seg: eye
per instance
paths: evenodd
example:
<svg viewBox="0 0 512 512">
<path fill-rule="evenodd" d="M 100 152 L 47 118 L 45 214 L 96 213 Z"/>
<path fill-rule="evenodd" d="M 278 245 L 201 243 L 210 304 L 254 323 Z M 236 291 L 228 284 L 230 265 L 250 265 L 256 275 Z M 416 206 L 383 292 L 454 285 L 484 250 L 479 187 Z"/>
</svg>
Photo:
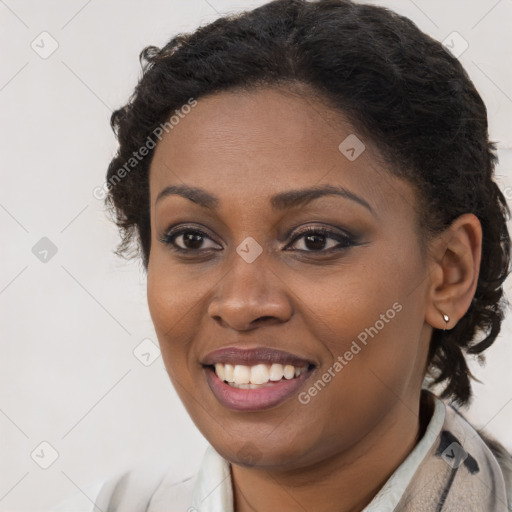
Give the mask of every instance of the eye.
<svg viewBox="0 0 512 512">
<path fill-rule="evenodd" d="M 299 231 L 293 240 L 293 242 L 303 240 L 304 249 L 299 248 L 298 251 L 309 252 L 322 252 L 327 253 L 348 248 L 357 244 L 353 237 L 342 233 L 330 230 L 326 228 L 310 226 Z M 329 245 L 328 240 L 332 240 Z"/>
<path fill-rule="evenodd" d="M 302 252 L 313 252 L 328 253 L 341 250 L 346 249 L 357 244 L 356 240 L 350 235 L 342 233 L 321 227 L 309 226 L 300 230 L 292 241 L 287 247 L 293 246 L 298 241 L 303 241 L 304 248 L 295 249 Z M 211 250 L 222 250 L 222 247 L 218 244 L 204 231 L 195 227 L 187 226 L 183 226 L 175 229 L 170 228 L 159 240 L 176 251 L 185 253 L 200 252 Z M 205 242 L 210 241 L 210 246 Z"/>
<path fill-rule="evenodd" d="M 171 248 L 177 251 L 189 252 L 213 249 L 216 250 L 220 250 L 213 247 L 202 247 L 206 240 L 213 241 L 205 232 L 197 228 L 185 226 L 178 229 L 167 231 L 160 239 L 161 242 L 167 245 L 171 246 Z"/>
</svg>

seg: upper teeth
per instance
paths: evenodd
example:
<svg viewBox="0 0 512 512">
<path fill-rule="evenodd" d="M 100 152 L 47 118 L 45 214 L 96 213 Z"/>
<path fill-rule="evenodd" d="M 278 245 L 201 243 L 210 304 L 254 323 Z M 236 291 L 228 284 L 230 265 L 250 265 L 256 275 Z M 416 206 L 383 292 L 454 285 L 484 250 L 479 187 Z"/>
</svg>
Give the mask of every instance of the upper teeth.
<svg viewBox="0 0 512 512">
<path fill-rule="evenodd" d="M 271 364 L 258 364 L 251 366 L 216 363 L 215 366 L 215 371 L 219 379 L 237 384 L 264 384 L 270 381 L 280 381 L 283 377 L 286 379 L 292 379 L 307 371 L 307 366 L 301 367 L 294 367 L 293 365 Z"/>
</svg>

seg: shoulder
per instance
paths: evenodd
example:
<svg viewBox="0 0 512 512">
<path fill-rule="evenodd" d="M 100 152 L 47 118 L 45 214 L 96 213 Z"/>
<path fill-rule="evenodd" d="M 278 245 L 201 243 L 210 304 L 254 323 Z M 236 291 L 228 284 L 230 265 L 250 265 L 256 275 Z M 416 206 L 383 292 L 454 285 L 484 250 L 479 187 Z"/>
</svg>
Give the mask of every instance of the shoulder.
<svg viewBox="0 0 512 512">
<path fill-rule="evenodd" d="M 192 500 L 192 494 L 195 474 L 180 474 L 180 468 L 172 467 L 168 463 L 143 463 L 101 479 L 96 480 L 59 502 L 50 509 L 51 512 L 97 512 L 97 510 L 116 510 L 116 512 L 133 512 L 160 511 L 164 505 L 160 496 L 164 497 L 168 505 L 171 496 L 175 510 L 186 512 Z"/>
<path fill-rule="evenodd" d="M 105 478 L 106 479 L 99 479 L 91 482 L 80 490 L 68 495 L 50 508 L 50 512 L 68 512 L 72 510 L 74 512 L 93 512 L 96 501 L 101 490 L 109 480 Z"/>
<path fill-rule="evenodd" d="M 458 432 L 465 441 L 462 445 L 469 453 L 465 454 L 470 455 L 471 451 L 478 455 L 478 459 L 483 462 L 482 466 L 487 469 L 490 474 L 487 482 L 492 488 L 499 487 L 499 480 L 501 480 L 506 497 L 507 509 L 512 511 L 512 454 L 499 442 L 490 435 L 481 429 L 477 430 L 459 410 L 451 406 L 447 406 L 447 425 L 451 433 Z M 466 437 L 463 436 L 462 429 L 470 434 Z"/>
<path fill-rule="evenodd" d="M 510 510 L 512 510 L 512 454 L 499 442 L 491 436 L 483 431 L 479 431 L 479 436 L 492 453 L 501 469 L 503 475 L 506 488 L 508 501 Z"/>
</svg>

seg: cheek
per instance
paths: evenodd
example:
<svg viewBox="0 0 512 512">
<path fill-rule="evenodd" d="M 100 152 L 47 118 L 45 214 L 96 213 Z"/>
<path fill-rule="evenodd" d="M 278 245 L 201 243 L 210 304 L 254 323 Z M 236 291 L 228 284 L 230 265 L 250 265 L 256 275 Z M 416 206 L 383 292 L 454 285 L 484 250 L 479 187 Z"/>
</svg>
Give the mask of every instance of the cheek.
<svg viewBox="0 0 512 512">
<path fill-rule="evenodd" d="M 304 423 L 303 429 L 311 425 L 311 418 L 328 418 L 322 429 L 322 437 L 334 443 L 349 443 L 355 438 L 366 433 L 389 411 L 396 406 L 397 400 L 409 403 L 408 391 L 419 370 L 417 364 L 420 332 L 422 324 L 421 303 L 421 292 L 411 294 L 407 281 L 417 270 L 414 265 L 400 266 L 401 272 L 397 275 L 384 265 L 371 271 L 369 264 L 362 272 L 340 273 L 336 279 L 318 285 L 311 294 L 308 305 L 310 322 L 308 328 L 330 356 L 323 362 L 322 367 L 300 398 L 302 412 L 299 416 Z"/>
<path fill-rule="evenodd" d="M 174 273 L 164 266 L 159 266 L 155 258 L 148 267 L 147 282 L 147 297 L 150 314 L 158 340 L 164 365 L 173 386 L 186 408 L 188 408 L 188 390 L 193 389 L 193 384 L 189 369 L 188 362 L 190 355 L 191 340 L 190 323 L 193 319 L 194 310 L 193 306 L 195 296 L 188 287 L 182 288 L 181 284 Z"/>
<path fill-rule="evenodd" d="M 147 299 L 150 314 L 158 340 L 164 364 L 178 394 L 182 395 L 182 388 L 195 389 L 195 379 L 199 378 L 198 360 L 201 348 L 196 341 L 204 338 L 208 328 L 208 306 L 214 291 L 214 286 L 223 276 L 214 269 L 190 265 L 185 268 L 183 264 L 175 265 L 166 250 L 156 250 L 151 253 L 147 275 Z M 181 397 L 186 401 L 186 396 Z"/>
<path fill-rule="evenodd" d="M 175 265 L 165 250 L 158 249 L 151 253 L 147 275 L 147 291 L 148 305 L 152 319 L 156 329 L 173 337 L 176 330 L 191 322 L 200 313 L 209 292 L 212 282 L 207 270 L 202 272 L 191 266 L 186 268 L 182 265 Z"/>
<path fill-rule="evenodd" d="M 338 364 L 335 381 L 356 396 L 373 387 L 399 389 L 410 377 L 419 348 L 421 331 L 423 324 L 423 286 L 417 286 L 423 273 L 421 259 L 416 258 L 412 247 L 407 257 L 407 251 L 394 251 L 390 246 L 389 250 L 377 250 L 362 264 L 351 268 L 349 272 L 342 270 L 333 274 L 330 280 L 319 282 L 309 293 L 308 305 L 309 311 L 309 327 L 323 343 L 331 357 L 328 366 L 334 364 L 341 356 L 343 369 Z"/>
<path fill-rule="evenodd" d="M 156 265 L 152 265 L 148 271 L 147 284 L 147 294 L 148 306 L 153 324 L 161 345 L 163 349 L 165 337 L 175 329 L 179 324 L 180 313 L 183 314 L 187 302 L 184 298 L 183 293 L 172 293 L 176 288 L 176 284 L 173 279 L 160 271 Z"/>
<path fill-rule="evenodd" d="M 155 254 L 148 267 L 147 280 L 147 296 L 149 312 L 157 335 L 166 367 L 170 370 L 168 363 L 172 362 L 172 367 L 177 367 L 179 362 L 187 355 L 186 349 L 190 346 L 188 341 L 193 334 L 190 330 L 190 326 L 198 325 L 196 319 L 199 311 L 201 299 L 201 290 L 195 281 L 185 279 L 184 273 L 179 271 L 169 264 L 168 260 Z"/>
</svg>

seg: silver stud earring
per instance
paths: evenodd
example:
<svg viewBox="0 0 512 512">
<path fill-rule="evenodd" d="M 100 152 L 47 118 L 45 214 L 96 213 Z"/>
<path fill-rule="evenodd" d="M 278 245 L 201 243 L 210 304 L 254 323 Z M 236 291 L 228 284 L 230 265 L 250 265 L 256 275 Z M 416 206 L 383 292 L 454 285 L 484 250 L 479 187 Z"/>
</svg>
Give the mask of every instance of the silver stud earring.
<svg viewBox="0 0 512 512">
<path fill-rule="evenodd" d="M 450 320 L 448 315 L 446 314 L 442 314 L 443 318 L 446 323 L 446 328 L 448 325 L 449 320 Z M 445 329 L 447 328 L 443 329 L 443 330 L 447 330 Z"/>
</svg>

